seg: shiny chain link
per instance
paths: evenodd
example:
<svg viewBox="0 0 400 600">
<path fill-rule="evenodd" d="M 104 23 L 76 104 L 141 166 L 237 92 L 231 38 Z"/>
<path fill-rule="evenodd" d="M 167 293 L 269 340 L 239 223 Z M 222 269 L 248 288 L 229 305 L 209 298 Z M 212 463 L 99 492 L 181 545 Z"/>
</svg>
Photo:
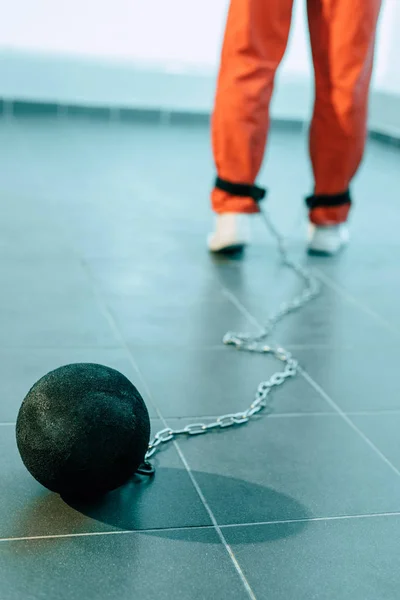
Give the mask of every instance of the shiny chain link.
<svg viewBox="0 0 400 600">
<path fill-rule="evenodd" d="M 260 333 L 256 335 L 228 332 L 223 339 L 224 345 L 231 345 L 242 351 L 269 354 L 284 363 L 284 368 L 274 374 L 267 380 L 259 384 L 253 401 L 249 407 L 242 412 L 221 415 L 213 423 L 194 423 L 177 430 L 166 428 L 158 432 L 150 443 L 145 459 L 149 459 L 159 450 L 162 445 L 176 439 L 180 436 L 194 436 L 204 434 L 217 429 L 224 429 L 229 427 L 243 425 L 256 415 L 267 408 L 270 394 L 273 389 L 282 385 L 289 379 L 298 375 L 299 363 L 290 353 L 279 347 L 273 348 L 262 343 L 267 338 L 271 335 L 276 325 L 288 315 L 299 310 L 320 294 L 320 284 L 314 276 L 300 265 L 290 259 L 284 238 L 275 227 L 266 211 L 261 210 L 261 215 L 269 231 L 276 241 L 278 250 L 284 265 L 295 273 L 304 282 L 304 288 L 302 292 L 290 301 L 282 303 L 279 309 L 267 322 Z"/>
</svg>

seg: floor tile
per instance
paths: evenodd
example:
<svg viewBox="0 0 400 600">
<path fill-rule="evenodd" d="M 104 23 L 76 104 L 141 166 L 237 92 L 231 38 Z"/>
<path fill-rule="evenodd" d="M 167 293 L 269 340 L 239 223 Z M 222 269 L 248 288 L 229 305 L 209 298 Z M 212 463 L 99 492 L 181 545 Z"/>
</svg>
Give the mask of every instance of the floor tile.
<svg viewBox="0 0 400 600">
<path fill-rule="evenodd" d="M 396 345 L 399 336 L 390 326 L 383 328 L 381 323 L 328 286 L 323 285 L 320 295 L 296 313 L 287 316 L 275 329 L 274 336 L 283 346 L 294 345 L 308 345 L 337 347 L 356 346 L 374 346 L 378 343 Z M 303 291 L 303 286 L 293 274 L 270 259 L 264 259 L 260 248 L 256 255 L 254 251 L 251 264 L 233 263 L 221 264 L 216 267 L 216 273 L 220 280 L 259 323 L 263 324 L 278 310 L 283 302 L 287 302 Z"/>
<path fill-rule="evenodd" d="M 116 346 L 119 342 L 92 288 L 90 281 L 76 258 L 72 256 L 66 260 L 47 259 L 17 261 L 0 261 L 0 276 L 4 285 L 0 299 L 1 320 L 0 335 L 0 347 L 30 346 L 43 347 L 49 346 L 72 347 Z"/>
<path fill-rule="evenodd" d="M 33 384 L 48 372 L 63 365 L 79 362 L 92 362 L 109 366 L 118 370 L 130 379 L 139 390 L 146 402 L 150 415 L 155 418 L 156 413 L 144 386 L 126 351 L 116 348 L 60 348 L 46 349 L 34 348 L 30 349 L 24 348 L 0 348 L 0 422 L 12 422 L 16 420 L 17 413 L 23 399 Z"/>
<path fill-rule="evenodd" d="M 16 307 L 2 310 L 2 319 L 0 331 L 0 347 L 69 347 L 93 347 L 97 345 L 105 347 L 114 347 L 118 345 L 114 333 L 102 313 L 90 304 L 83 304 L 77 307 L 76 302 L 63 306 L 37 307 L 29 312 L 21 311 Z"/>
<path fill-rule="evenodd" d="M 385 322 L 387 328 L 391 327 L 400 337 L 400 322 L 397 299 L 399 294 L 398 261 L 399 250 L 395 240 L 390 240 L 385 245 L 377 243 L 372 252 L 366 252 L 364 246 L 357 246 L 343 256 L 341 261 L 330 263 L 315 264 L 317 268 L 325 278 L 326 284 L 330 285 L 344 297 L 348 297 L 360 310 L 372 315 L 377 321 L 381 320 Z"/>
<path fill-rule="evenodd" d="M 221 431 L 180 441 L 181 449 L 205 497 L 219 524 L 250 523 L 304 518 L 400 511 L 400 479 L 366 443 L 362 438 L 339 417 L 329 416 L 305 416 L 300 418 L 262 418 L 234 430 Z M 183 425 L 172 420 L 168 424 L 174 427 Z M 223 477 L 223 482 L 216 484 L 216 476 Z"/>
<path fill-rule="evenodd" d="M 272 410 L 244 426 L 178 441 L 190 475 L 172 442 L 161 447 L 153 460 L 157 470 L 153 481 L 135 479 L 94 505 L 68 505 L 56 495 L 48 493 L 28 474 L 17 453 L 13 422 L 24 395 L 34 381 L 52 368 L 74 361 L 91 361 L 111 365 L 126 374 L 139 387 L 151 412 L 153 433 L 165 426 L 155 416 L 152 400 L 175 428 L 215 415 L 241 410 L 250 404 L 258 382 L 267 379 L 278 366 L 272 358 L 241 353 L 221 345 L 226 330 L 253 332 L 282 303 L 300 291 L 299 281 L 281 266 L 273 239 L 258 216 L 252 219 L 253 243 L 241 258 L 211 257 L 204 244 L 213 219 L 208 197 L 215 176 L 207 124 L 100 121 L 82 116 L 66 118 L 0 119 L 1 195 L 4 201 L 0 225 L 0 536 L 1 600 L 56 598 L 171 598 L 248 597 L 198 492 L 198 486 L 218 522 L 258 599 L 397 600 L 399 583 L 396 545 L 399 517 L 346 518 L 342 516 L 400 512 L 398 422 L 400 418 L 395 359 L 399 341 L 397 265 L 399 261 L 398 212 L 398 150 L 371 141 L 352 191 L 356 203 L 351 218 L 352 241 L 346 251 L 330 261 L 305 256 L 307 214 L 303 199 L 312 189 L 305 130 L 271 126 L 268 159 L 260 172 L 259 184 L 268 183 L 269 191 L 264 207 L 289 241 L 289 250 L 302 264 L 314 268 L 325 282 L 321 297 L 277 327 L 274 337 L 294 354 L 316 383 L 301 376 L 276 391 L 272 398 Z M 325 394 L 350 416 L 361 435 L 341 418 Z M 385 191 L 385 211 L 376 211 L 376 199 Z M 47 539 L 14 539 L 50 535 L 67 537 Z M 334 520 L 308 520 L 328 516 Z"/>
<path fill-rule="evenodd" d="M 375 518 L 299 523 L 276 524 L 254 527 L 230 527 L 222 530 L 232 548 L 257 598 L 263 598 L 307 600 L 314 598 L 320 600 L 384 600 L 397 598 L 400 581 L 400 560 L 397 550 L 400 531 L 400 517 L 382 517 Z"/>
<path fill-rule="evenodd" d="M 14 426 L 2 426 L 0 430 L 0 465 L 2 488 L 3 490 L 0 503 L 0 538 L 25 537 L 122 530 L 133 530 L 210 525 L 210 519 L 178 456 L 172 447 L 162 452 L 153 463 L 158 467 L 154 479 L 148 480 L 141 478 L 134 479 L 124 487 L 109 494 L 97 503 L 87 505 L 79 504 L 67 504 L 57 495 L 49 492 L 37 483 L 25 469 L 17 451 Z M 153 433 L 164 427 L 159 421 L 152 421 Z"/>
<path fill-rule="evenodd" d="M 0 274 L 4 287 L 0 299 L 0 307 L 4 309 L 14 305 L 24 308 L 41 304 L 47 309 L 49 305 L 64 302 L 73 302 L 77 299 L 94 304 L 95 298 L 93 294 L 91 281 L 81 264 L 79 257 L 73 255 L 70 250 L 70 254 L 62 259 L 51 257 L 31 257 L 27 255 L 24 260 L 18 259 L 6 259 L 0 260 Z"/>
<path fill-rule="evenodd" d="M 171 237 L 166 236 L 160 245 L 160 238 L 146 240 L 144 246 L 141 242 L 137 244 L 138 254 L 136 258 L 107 260 L 87 260 L 88 264 L 94 278 L 97 287 L 102 296 L 111 301 L 120 298 L 128 299 L 136 305 L 140 303 L 146 304 L 163 303 L 167 306 L 176 305 L 184 309 L 188 305 L 198 304 L 202 302 L 215 302 L 220 304 L 226 301 L 226 297 L 221 292 L 222 287 L 210 269 L 210 262 L 207 256 L 199 256 L 198 252 L 194 253 L 189 257 L 182 253 L 184 244 L 180 244 Z M 179 268 L 173 269 L 172 264 L 179 264 Z M 187 274 L 190 269 L 190 278 Z"/>
<path fill-rule="evenodd" d="M 114 535 L 0 543 L 2 594 L 2 600 L 38 600 L 44 598 L 56 597 L 60 600 L 75 600 L 78 596 L 90 600 L 130 600 L 134 598 L 158 598 L 162 600 L 171 600 L 171 595 L 178 600 L 201 600 L 212 597 L 216 592 L 221 600 L 237 599 L 246 600 L 248 596 L 227 552 L 212 529 L 200 530 L 192 529 L 179 532 L 179 536 L 170 536 L 164 532 L 149 535 L 145 534 Z"/>
<path fill-rule="evenodd" d="M 253 400 L 259 383 L 271 377 L 273 373 L 283 368 L 283 364 L 270 356 L 244 353 L 230 347 L 222 346 L 218 349 L 203 349 L 192 345 L 185 348 L 171 348 L 167 353 L 163 346 L 132 346 L 132 353 L 150 391 L 152 400 L 164 416 L 177 417 L 208 415 L 237 412 L 248 407 Z M 317 391 L 301 377 L 296 377 L 271 394 L 271 409 L 273 414 L 292 413 L 327 412 L 332 410 Z"/>
<path fill-rule="evenodd" d="M 241 331 L 249 330 L 258 331 L 257 327 L 228 299 L 221 297 L 221 301 L 217 302 L 213 299 L 183 306 L 175 302 L 165 302 L 162 296 L 147 299 L 139 298 L 133 300 L 129 298 L 117 298 L 108 302 L 108 306 L 125 341 L 131 346 L 142 345 L 161 346 L 167 349 L 192 346 L 205 347 L 220 345 L 225 334 L 228 330 Z"/>
<path fill-rule="evenodd" d="M 29 194 L 23 191 L 19 193 L 9 190 L 0 192 L 5 205 L 2 211 L 2 217 L 0 223 L 0 258 L 3 263 L 5 259 L 12 261 L 30 259 L 34 258 L 46 260 L 50 256 L 59 259 L 69 258 L 71 253 L 71 246 L 63 228 L 57 226 L 57 222 L 52 211 L 45 202 L 40 203 L 34 202 Z"/>
<path fill-rule="evenodd" d="M 383 344 L 384 352 L 380 343 L 374 345 L 350 349 L 340 348 L 327 349 L 322 348 L 298 349 L 294 351 L 299 360 L 301 365 L 313 379 L 333 400 L 343 411 L 387 410 L 400 408 L 400 383 L 395 375 L 397 371 L 397 350 L 391 343 Z"/>
</svg>

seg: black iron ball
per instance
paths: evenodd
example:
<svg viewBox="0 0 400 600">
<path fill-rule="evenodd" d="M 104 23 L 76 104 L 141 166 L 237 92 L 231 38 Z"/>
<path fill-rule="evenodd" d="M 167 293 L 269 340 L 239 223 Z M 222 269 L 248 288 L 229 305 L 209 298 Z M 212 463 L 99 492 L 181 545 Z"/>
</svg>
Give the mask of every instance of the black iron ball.
<svg viewBox="0 0 400 600">
<path fill-rule="evenodd" d="M 23 402 L 18 415 L 16 429 L 17 444 L 23 463 L 34 478 L 45 487 L 64 496 L 83 498 L 102 495 L 126 483 L 134 474 L 143 461 L 148 447 L 150 434 L 150 421 L 146 406 L 138 390 L 124 375 L 106 366 L 88 363 L 80 363 L 63 366 L 47 374 L 32 387 Z"/>
</svg>

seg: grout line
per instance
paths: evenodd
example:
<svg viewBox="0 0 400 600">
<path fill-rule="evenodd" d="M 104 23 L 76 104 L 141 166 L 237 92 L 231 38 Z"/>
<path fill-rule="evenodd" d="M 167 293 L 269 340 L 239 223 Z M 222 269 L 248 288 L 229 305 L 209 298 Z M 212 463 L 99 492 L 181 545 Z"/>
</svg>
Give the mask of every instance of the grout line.
<svg viewBox="0 0 400 600">
<path fill-rule="evenodd" d="M 256 415 L 259 418 L 271 418 L 278 419 L 283 418 L 322 417 L 330 417 L 334 416 L 335 418 L 339 415 L 334 411 L 301 413 L 299 412 L 288 413 L 284 413 L 262 412 L 262 411 Z M 170 421 L 175 420 L 179 421 L 180 420 L 185 421 L 198 419 L 215 420 L 222 415 L 196 415 L 194 416 L 169 416 L 165 417 Z M 254 414 L 253 419 L 256 418 Z"/>
<path fill-rule="evenodd" d="M 256 418 L 280 419 L 315 418 L 337 417 L 341 416 L 337 410 L 322 412 L 312 412 L 272 413 L 264 413 L 260 412 Z M 152 407 L 156 412 L 155 416 L 150 416 L 151 421 L 161 420 L 167 426 L 170 421 L 178 421 L 207 420 L 214 421 L 221 415 L 190 415 L 184 416 L 180 415 L 174 416 L 161 416 L 156 406 L 152 405 Z M 389 409 L 385 410 L 372 410 L 350 411 L 340 411 L 348 417 L 368 416 L 372 417 L 376 416 L 381 417 L 389 416 L 393 415 L 400 416 L 400 409 Z M 142 375 L 138 373 L 144 388 L 146 389 L 146 394 L 151 397 L 151 393 L 144 381 Z M 11 422 L 0 422 L 0 427 L 16 426 L 16 421 Z M 321 393 L 318 388 L 318 393 Z"/>
<path fill-rule="evenodd" d="M 387 513 L 377 513 L 365 514 L 343 515 L 324 517 L 315 517 L 300 519 L 292 519 L 272 521 L 245 523 L 221 525 L 221 529 L 230 528 L 248 527 L 257 526 L 262 526 L 281 525 L 301 523 L 327 522 L 334 521 L 341 521 L 356 520 L 377 518 L 392 517 L 400 517 L 400 512 L 391 512 Z"/>
<path fill-rule="evenodd" d="M 342 411 L 349 416 L 383 416 L 396 415 L 400 414 L 400 409 L 394 408 L 387 409 L 379 409 L 375 410 L 371 409 L 369 410 L 353 411 Z"/>
<path fill-rule="evenodd" d="M 174 441 L 174 445 L 199 496 L 207 512 L 220 539 L 229 555 L 236 570 L 250 598 L 256 600 L 256 598 L 231 548 L 228 544 L 217 521 L 202 492 L 178 444 Z M 328 403 L 346 422 L 377 454 L 396 474 L 400 476 L 400 472 L 371 441 L 351 420 L 342 410 L 324 391 L 302 368 L 300 372 L 305 379 L 314 387 Z M 131 362 L 145 385 L 145 381 L 138 367 L 130 349 L 117 325 L 113 316 L 107 304 L 98 291 L 97 286 L 89 267 L 85 261 L 81 258 L 81 262 L 92 284 L 93 290 L 101 308 L 115 334 L 127 352 Z M 246 318 L 250 322 L 260 328 L 258 321 L 241 303 L 231 291 L 221 285 L 224 293 L 227 297 Z M 377 318 L 388 328 L 386 321 L 372 311 L 359 304 L 364 311 L 366 310 L 375 318 Z M 155 409 L 160 418 L 167 426 L 166 422 L 158 408 L 155 405 Z M 345 292 L 339 288 L 337 292 L 343 296 Z M 350 298 L 354 303 L 358 303 L 354 298 Z M 73 253 L 77 254 L 75 249 L 72 245 Z M 334 288 L 331 283 L 332 290 Z"/>
<path fill-rule="evenodd" d="M 297 418 L 315 418 L 336 417 L 340 416 L 337 411 L 333 409 L 329 411 L 309 412 L 273 413 L 275 412 L 265 413 L 261 412 L 257 414 L 258 418 L 278 419 Z M 388 409 L 386 410 L 372 410 L 350 411 L 341 411 L 348 417 L 355 416 L 353 417 L 364 416 L 381 416 L 400 415 L 400 409 Z M 185 416 L 179 415 L 181 416 L 165 416 L 169 421 L 174 420 L 178 421 L 180 420 L 185 421 L 197 419 L 215 420 L 221 415 L 191 415 Z"/>
<path fill-rule="evenodd" d="M 144 388 L 151 401 L 152 407 L 157 414 L 156 418 L 160 419 L 165 427 L 168 427 L 163 416 L 158 408 L 153 402 L 151 393 L 135 359 L 134 358 L 130 348 L 121 332 L 107 303 L 100 293 L 97 286 L 96 281 L 89 266 L 85 260 L 81 257 L 80 261 L 90 283 L 99 307 L 106 319 L 115 337 L 119 342 L 120 346 L 126 353 L 129 361 L 142 382 Z"/>
<path fill-rule="evenodd" d="M 257 416 L 259 418 L 278 419 L 303 418 L 312 418 L 341 417 L 337 410 L 322 412 L 312 412 L 272 413 L 264 413 L 260 412 Z M 161 417 L 156 407 L 153 404 L 152 408 L 157 412 L 156 416 L 150 416 L 150 421 L 162 420 L 163 424 L 172 421 L 178 421 L 207 420 L 214 421 L 221 415 L 195 415 L 181 416 L 183 415 Z M 400 408 L 398 409 L 377 410 L 341 411 L 346 417 L 376 417 L 400 416 Z M 16 421 L 10 422 L 0 422 L 0 427 L 5 427 L 16 426 Z M 151 397 L 151 394 L 140 373 L 138 373 L 144 388 L 146 388 L 147 395 Z M 321 394 L 318 384 L 318 393 Z"/>
<path fill-rule="evenodd" d="M 117 340 L 119 340 L 121 345 L 125 350 L 133 367 L 140 377 L 151 400 L 152 396 L 145 380 L 137 364 L 129 347 L 116 322 L 113 315 L 108 306 L 106 301 L 98 290 L 97 283 L 89 266 L 85 260 L 77 251 L 72 241 L 68 241 L 72 252 L 79 260 L 84 269 L 92 288 L 94 294 L 99 306 L 107 320 Z M 257 600 L 249 584 L 246 579 L 236 558 L 232 550 L 226 541 L 211 510 L 206 501 L 202 493 L 200 488 L 183 456 L 177 443 L 172 442 L 179 455 L 196 490 L 214 526 L 214 528 L 225 548 L 251 600 Z M 153 407 L 166 428 L 168 426 L 160 411 L 157 406 Z"/>
<path fill-rule="evenodd" d="M 257 600 L 232 550 L 223 535 L 215 517 L 189 467 L 179 447 L 178 443 L 174 440 L 173 444 L 203 505 L 207 512 L 215 530 L 227 552 L 251 600 Z M 143 383 L 145 389 L 150 399 L 152 399 L 152 394 L 134 358 L 132 353 L 115 320 L 105 300 L 99 292 L 95 280 L 88 264 L 82 258 L 81 262 L 92 284 L 93 291 L 101 309 L 108 321 L 117 338 L 125 349 L 131 362 Z M 152 402 L 154 408 L 165 428 L 167 428 L 168 424 L 158 407 Z"/>
<path fill-rule="evenodd" d="M 362 310 L 366 314 L 373 318 L 375 321 L 379 322 L 382 326 L 393 334 L 398 335 L 397 329 L 390 324 L 386 319 L 359 300 L 346 290 L 335 282 L 327 275 L 320 270 L 316 268 L 315 271 L 318 277 L 324 284 L 350 303 Z"/>
<path fill-rule="evenodd" d="M 213 530 L 213 526 L 194 526 L 190 527 L 174 527 L 164 529 L 160 528 L 137 530 L 119 530 L 99 532 L 88 532 L 65 534 L 37 535 L 39 536 L 24 536 L 18 537 L 0 538 L 0 543 L 14 541 L 36 541 L 52 539 L 63 539 L 87 537 L 112 536 L 148 533 L 184 531 L 199 530 Z"/>
<path fill-rule="evenodd" d="M 309 412 L 295 412 L 281 413 L 277 412 L 265 413 L 262 412 L 258 413 L 257 417 L 262 418 L 275 419 L 298 418 L 305 418 L 310 417 L 314 418 L 323 417 L 336 417 L 340 416 L 336 410 L 333 409 L 329 411 Z M 395 408 L 384 410 L 381 409 L 377 410 L 343 411 L 341 412 L 348 417 L 369 416 L 381 416 L 400 415 L 400 409 Z M 171 420 L 183 420 L 202 419 L 215 420 L 221 415 L 191 415 L 185 416 L 179 415 L 181 416 L 166 416 L 166 419 Z"/>
<path fill-rule="evenodd" d="M 91 345 L 89 346 L 73 344 L 69 345 L 56 345 L 52 346 L 32 345 L 23 344 L 23 345 L 8 346 L 0 345 L 0 351 L 6 350 L 12 352 L 17 351 L 19 352 L 23 350 L 35 351 L 36 352 L 53 350 L 66 351 L 72 350 L 83 351 L 87 351 L 94 350 L 98 351 L 105 350 L 120 350 L 121 348 L 118 344 L 101 345 L 97 346 Z"/>
<path fill-rule="evenodd" d="M 221 286 L 222 292 L 246 319 L 254 325 L 258 329 L 262 330 L 262 327 L 257 319 L 251 314 L 234 294 L 227 288 L 222 284 L 218 277 L 216 278 Z"/>
<path fill-rule="evenodd" d="M 215 530 L 214 525 L 196 525 L 192 526 L 161 528 L 130 530 L 118 530 L 98 532 L 87 532 L 64 534 L 56 534 L 14 537 L 0 538 L 0 543 L 26 541 L 36 541 L 58 539 L 65 539 L 87 537 L 114 536 L 123 535 L 148 534 L 183 532 L 187 532 L 201 530 Z M 222 525 L 218 525 L 219 529 L 237 528 L 281 525 L 303 523 L 358 520 L 367 519 L 400 517 L 400 512 L 387 512 L 379 513 L 344 515 L 321 517 L 314 517 L 299 519 L 287 519 L 240 523 L 230 523 Z"/>
<path fill-rule="evenodd" d="M 321 396 L 346 423 L 356 433 L 361 437 L 364 441 L 381 459 L 397 476 L 400 476 L 400 471 L 370 439 L 367 435 L 362 432 L 345 412 L 341 408 L 323 389 L 303 368 L 299 367 L 299 372 L 302 376 Z M 228 297 L 233 297 L 235 306 L 241 305 L 241 303 L 237 297 L 231 292 Z M 260 326 L 256 318 L 251 314 L 251 322 L 257 321 L 258 326 Z M 247 313 L 247 309 L 243 306 L 243 310 Z M 365 309 L 361 303 L 360 307 Z M 380 319 L 379 315 L 375 316 Z M 357 302 L 354 298 L 353 302 Z"/>
<path fill-rule="evenodd" d="M 333 350 L 337 350 L 341 351 L 346 350 L 353 350 L 357 348 L 354 344 L 344 344 L 346 345 L 340 344 L 335 345 L 327 344 L 289 344 L 284 346 L 286 350 L 326 350 L 328 351 Z"/>
<path fill-rule="evenodd" d="M 95 279 L 88 263 L 77 251 L 71 240 L 68 240 L 71 250 L 80 262 L 87 276 L 98 304 L 109 324 L 116 338 L 125 350 L 132 365 L 142 381 L 150 399 L 152 399 L 152 395 L 127 343 L 118 326 L 111 311 L 110 310 L 106 301 L 100 293 Z M 232 550 L 228 545 L 219 528 L 216 520 L 210 508 L 207 504 L 200 488 L 194 478 L 176 442 L 172 443 L 180 456 L 182 461 L 203 504 L 210 516 L 211 520 L 214 524 L 215 529 L 225 547 L 240 578 L 251 600 L 257 600 L 249 585 Z M 165 427 L 168 426 L 158 407 L 152 402 L 154 410 L 159 416 Z M 250 318 L 252 317 L 247 313 Z"/>
<path fill-rule="evenodd" d="M 32 351 L 67 350 L 89 351 L 92 350 L 117 350 L 122 348 L 117 344 L 108 344 L 96 346 L 95 345 L 87 346 L 80 346 L 75 344 L 62 346 L 58 345 L 28 345 L 24 343 L 23 345 L 0 345 L 0 351 L 18 351 L 27 350 Z M 353 350 L 358 348 L 352 345 L 324 345 L 312 344 L 308 345 L 286 345 L 285 350 L 340 350 Z M 213 352 L 220 351 L 226 351 L 226 346 L 222 342 L 218 345 L 214 344 L 201 344 L 196 347 L 201 351 Z M 153 343 L 147 344 L 143 342 L 139 344 L 131 344 L 139 351 L 141 348 L 159 350 L 165 350 L 165 344 L 161 343 Z M 168 345 L 171 352 L 179 351 L 187 348 L 187 344 L 182 343 L 177 345 Z M 376 347 L 376 344 L 371 344 L 372 347 Z M 246 314 L 240 311 L 245 317 Z M 259 323 L 256 327 L 259 328 Z"/>
<path fill-rule="evenodd" d="M 237 572 L 249 596 L 252 600 L 256 600 L 256 597 L 253 592 L 231 547 L 228 543 L 204 495 L 199 485 L 192 472 L 190 467 L 181 450 L 178 443 L 174 444 L 190 478 L 206 510 L 221 541 L 230 557 Z"/>
</svg>

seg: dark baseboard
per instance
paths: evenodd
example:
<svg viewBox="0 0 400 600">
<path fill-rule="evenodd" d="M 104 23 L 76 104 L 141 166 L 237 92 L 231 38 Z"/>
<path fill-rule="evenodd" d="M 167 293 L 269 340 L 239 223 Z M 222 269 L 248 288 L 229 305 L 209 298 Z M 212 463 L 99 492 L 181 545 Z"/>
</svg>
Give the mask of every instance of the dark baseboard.
<svg viewBox="0 0 400 600">
<path fill-rule="evenodd" d="M 388 145 L 394 146 L 400 148 L 400 137 L 392 136 L 385 133 L 382 133 L 374 131 L 370 131 L 369 134 L 370 138 Z"/>
<path fill-rule="evenodd" d="M 19 118 L 28 117 L 70 117 L 100 120 L 115 120 L 123 122 L 136 122 L 184 125 L 208 125 L 210 121 L 210 114 L 205 112 L 175 111 L 166 111 L 153 109 L 124 107 L 118 108 L 103 106 L 86 106 L 26 101 L 22 100 L 6 101 L 0 99 L 0 115 Z M 392 146 L 400 147 L 400 137 L 393 136 L 373 130 L 368 132 L 370 139 Z M 304 123 L 300 120 L 272 119 L 271 125 L 280 129 L 288 129 L 301 131 L 304 127 Z"/>
</svg>

